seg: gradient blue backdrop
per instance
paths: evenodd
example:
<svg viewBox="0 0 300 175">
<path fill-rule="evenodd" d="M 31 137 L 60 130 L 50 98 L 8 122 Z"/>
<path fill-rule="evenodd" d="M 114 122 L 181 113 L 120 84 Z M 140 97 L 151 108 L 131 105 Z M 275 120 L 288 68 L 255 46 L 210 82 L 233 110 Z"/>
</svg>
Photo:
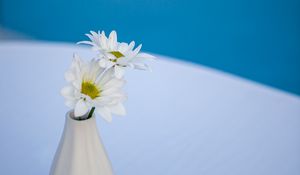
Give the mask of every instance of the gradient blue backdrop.
<svg viewBox="0 0 300 175">
<path fill-rule="evenodd" d="M 1 0 L 1 11 L 0 21 L 3 26 L 20 31 L 39 39 L 49 40 L 76 41 L 84 39 L 83 34 L 91 30 L 109 30 L 116 29 L 121 40 L 128 41 L 133 39 L 139 43 L 144 42 L 144 50 L 171 56 L 216 68 L 295 93 L 300 94 L 300 1 L 296 0 L 229 0 L 225 1 L 219 0 L 204 1 L 196 0 L 88 0 L 84 1 L 74 0 Z"/>
</svg>

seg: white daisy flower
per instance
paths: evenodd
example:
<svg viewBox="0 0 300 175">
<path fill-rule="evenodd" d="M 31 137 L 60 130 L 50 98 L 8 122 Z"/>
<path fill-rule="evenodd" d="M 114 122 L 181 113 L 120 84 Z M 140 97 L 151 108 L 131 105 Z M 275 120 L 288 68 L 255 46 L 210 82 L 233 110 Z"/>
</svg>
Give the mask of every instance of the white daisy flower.
<svg viewBox="0 0 300 175">
<path fill-rule="evenodd" d="M 136 42 L 132 41 L 128 44 L 123 42 L 121 43 L 117 41 L 117 33 L 114 31 L 111 32 L 108 39 L 103 31 L 97 33 L 91 30 L 91 34 L 86 34 L 91 41 L 82 41 L 77 44 L 86 44 L 91 45 L 93 49 L 99 52 L 99 56 L 100 60 L 99 63 L 101 67 L 112 68 L 113 66 L 115 75 L 117 78 L 121 78 L 123 75 L 126 67 L 143 70 L 150 70 L 149 66 L 144 62 L 147 60 L 152 60 L 156 57 L 146 53 L 139 53 L 142 46 L 141 44 L 134 49 L 135 43 Z"/>
<path fill-rule="evenodd" d="M 61 94 L 64 96 L 66 105 L 71 108 L 74 108 L 74 113 L 75 117 L 79 117 L 87 114 L 90 110 L 95 112 L 100 115 L 109 122 L 112 120 L 112 113 L 119 115 L 125 115 L 126 111 L 122 103 L 126 98 L 125 94 L 121 90 L 125 82 L 123 79 L 118 79 L 113 76 L 113 72 L 99 66 L 98 61 L 94 59 L 89 62 L 82 61 L 78 55 L 74 55 L 74 58 L 70 68 L 65 74 L 65 78 L 68 83 L 68 85 L 61 90 Z"/>
</svg>

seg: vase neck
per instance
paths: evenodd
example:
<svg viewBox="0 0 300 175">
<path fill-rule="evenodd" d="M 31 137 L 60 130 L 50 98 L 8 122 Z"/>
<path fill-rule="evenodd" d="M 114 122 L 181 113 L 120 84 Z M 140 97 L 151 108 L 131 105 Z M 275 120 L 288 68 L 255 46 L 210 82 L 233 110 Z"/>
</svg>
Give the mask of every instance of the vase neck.
<svg viewBox="0 0 300 175">
<path fill-rule="evenodd" d="M 66 115 L 65 129 L 68 131 L 73 132 L 98 132 L 97 129 L 96 123 L 95 116 L 92 116 L 91 118 L 83 120 L 78 120 L 74 119 L 72 110 L 71 112 L 70 110 Z"/>
</svg>

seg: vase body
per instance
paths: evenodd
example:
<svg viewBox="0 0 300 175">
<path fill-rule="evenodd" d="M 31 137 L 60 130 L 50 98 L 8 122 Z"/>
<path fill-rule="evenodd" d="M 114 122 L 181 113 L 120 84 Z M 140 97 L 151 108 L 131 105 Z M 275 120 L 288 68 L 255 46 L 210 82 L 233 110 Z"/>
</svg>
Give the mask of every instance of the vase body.
<svg viewBox="0 0 300 175">
<path fill-rule="evenodd" d="M 66 120 L 63 133 L 50 170 L 50 175 L 112 175 L 113 173 L 111 165 L 103 145 L 99 136 L 95 118 L 94 116 L 88 119 L 80 121 L 72 119 L 73 112 L 71 111 L 66 114 Z"/>
</svg>

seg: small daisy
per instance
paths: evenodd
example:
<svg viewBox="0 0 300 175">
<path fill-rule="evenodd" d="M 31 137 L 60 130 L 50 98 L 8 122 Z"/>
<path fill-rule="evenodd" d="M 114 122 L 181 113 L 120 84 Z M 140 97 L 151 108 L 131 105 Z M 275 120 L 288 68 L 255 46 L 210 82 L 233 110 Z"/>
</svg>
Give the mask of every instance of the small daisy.
<svg viewBox="0 0 300 175">
<path fill-rule="evenodd" d="M 66 105 L 71 108 L 74 108 L 74 113 L 75 117 L 79 117 L 85 115 L 90 111 L 90 115 L 95 110 L 97 114 L 101 115 L 103 118 L 109 122 L 113 119 L 111 113 L 119 115 L 125 115 L 125 109 L 122 103 L 126 98 L 125 94 L 121 90 L 125 82 L 123 79 L 118 79 L 113 76 L 113 72 L 99 66 L 98 61 L 94 59 L 88 62 L 82 61 L 78 55 L 74 55 L 74 58 L 70 68 L 65 74 L 65 78 L 68 83 L 68 85 L 61 90 L 61 94 L 64 96 Z"/>
<path fill-rule="evenodd" d="M 139 53 L 142 46 L 141 44 L 134 49 L 135 44 L 134 40 L 128 44 L 123 42 L 121 43 L 117 41 L 117 33 L 113 30 L 107 38 L 104 31 L 97 33 L 91 30 L 91 34 L 86 34 L 91 41 L 82 41 L 77 44 L 87 44 L 92 46 L 92 49 L 98 51 L 100 60 L 99 63 L 101 67 L 112 68 L 113 66 L 115 75 L 118 78 L 122 78 L 126 67 L 143 70 L 150 70 L 147 64 L 143 63 L 147 60 L 152 60 L 156 57 L 146 53 Z"/>
</svg>

